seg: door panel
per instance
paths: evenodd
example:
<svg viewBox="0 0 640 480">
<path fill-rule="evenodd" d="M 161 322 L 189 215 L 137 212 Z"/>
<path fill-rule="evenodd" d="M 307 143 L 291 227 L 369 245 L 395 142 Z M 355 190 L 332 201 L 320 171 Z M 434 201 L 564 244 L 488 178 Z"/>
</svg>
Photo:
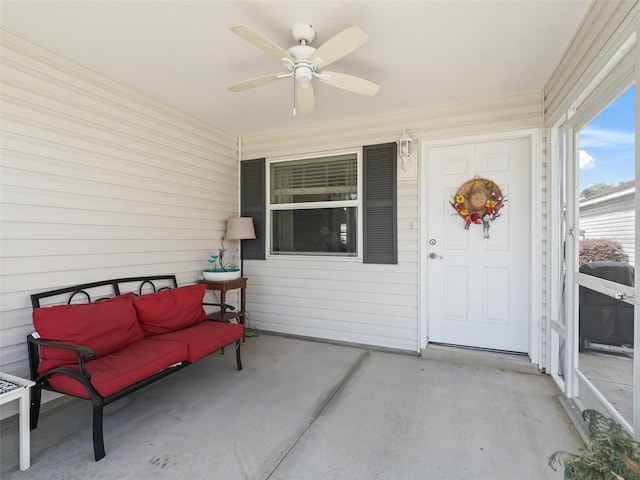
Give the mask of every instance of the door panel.
<svg viewBox="0 0 640 480">
<path fill-rule="evenodd" d="M 435 255 L 427 261 L 428 341 L 434 342 L 521 352 L 529 351 L 529 232 L 530 210 L 529 199 L 530 143 L 528 137 L 495 141 L 429 147 L 427 154 L 427 227 L 429 243 L 428 253 Z M 465 231 L 464 221 L 453 209 L 450 204 L 459 186 L 476 176 L 487 178 L 495 182 L 508 200 L 499 218 L 490 223 L 489 238 L 484 239 L 482 225 L 471 224 Z"/>
</svg>

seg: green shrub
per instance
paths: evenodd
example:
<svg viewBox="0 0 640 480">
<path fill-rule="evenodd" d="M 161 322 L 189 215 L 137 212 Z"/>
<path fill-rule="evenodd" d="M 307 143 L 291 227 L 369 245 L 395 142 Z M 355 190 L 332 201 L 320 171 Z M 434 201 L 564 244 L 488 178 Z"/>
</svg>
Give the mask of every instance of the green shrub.
<svg viewBox="0 0 640 480">
<path fill-rule="evenodd" d="M 614 240 L 601 238 L 603 239 L 590 239 L 579 241 L 579 265 L 595 261 L 603 261 L 628 262 L 628 256 L 624 251 L 620 243 Z"/>
</svg>

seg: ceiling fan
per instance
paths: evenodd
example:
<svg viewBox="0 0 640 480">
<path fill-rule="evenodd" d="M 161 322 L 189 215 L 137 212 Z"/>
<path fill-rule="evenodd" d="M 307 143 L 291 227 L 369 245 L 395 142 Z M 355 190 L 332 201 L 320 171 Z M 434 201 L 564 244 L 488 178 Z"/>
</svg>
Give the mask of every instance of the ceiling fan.
<svg viewBox="0 0 640 480">
<path fill-rule="evenodd" d="M 354 25 L 333 36 L 318 48 L 310 46 L 315 37 L 315 31 L 310 24 L 294 24 L 291 33 L 297 43 L 286 51 L 265 37 L 246 26 L 242 25 L 231 27 L 233 32 L 271 56 L 283 62 L 286 72 L 266 75 L 247 80 L 229 87 L 231 91 L 237 92 L 256 87 L 278 80 L 290 77 L 294 78 L 294 104 L 293 115 L 297 110 L 304 114 L 314 111 L 315 101 L 312 79 L 316 78 L 326 84 L 355 93 L 374 96 L 381 86 L 370 81 L 351 75 L 324 70 L 326 66 L 344 57 L 362 45 L 368 38 L 364 32 Z"/>
</svg>

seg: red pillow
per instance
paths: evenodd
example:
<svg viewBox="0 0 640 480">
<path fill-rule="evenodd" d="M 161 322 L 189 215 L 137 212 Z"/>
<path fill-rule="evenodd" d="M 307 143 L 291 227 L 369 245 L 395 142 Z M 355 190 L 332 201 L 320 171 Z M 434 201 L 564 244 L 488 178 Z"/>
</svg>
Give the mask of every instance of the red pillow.
<svg viewBox="0 0 640 480">
<path fill-rule="evenodd" d="M 142 330 L 146 336 L 172 332 L 193 325 L 205 319 L 206 315 L 202 303 L 207 286 L 203 284 L 196 284 L 162 291 L 151 294 L 142 295 L 134 298 L 134 304 Z"/>
<path fill-rule="evenodd" d="M 128 293 L 110 299 L 87 304 L 60 305 L 35 309 L 32 314 L 34 327 L 42 339 L 58 341 L 64 343 L 86 346 L 96 352 L 97 357 L 106 355 L 144 338 L 143 332 L 137 320 L 136 312 L 133 305 L 133 293 Z M 49 369 L 54 367 L 76 361 L 77 357 L 75 353 L 67 350 L 42 347 L 40 353 L 41 359 L 45 360 Z"/>
</svg>

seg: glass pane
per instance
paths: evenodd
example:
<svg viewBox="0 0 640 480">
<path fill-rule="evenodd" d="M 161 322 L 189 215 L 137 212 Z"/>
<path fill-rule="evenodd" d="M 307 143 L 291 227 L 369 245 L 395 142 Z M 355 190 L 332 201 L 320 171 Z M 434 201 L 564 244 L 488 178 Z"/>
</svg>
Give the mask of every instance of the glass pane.
<svg viewBox="0 0 640 480">
<path fill-rule="evenodd" d="M 271 163 L 271 204 L 331 201 L 357 200 L 357 154 L 350 154 L 340 156 Z"/>
<path fill-rule="evenodd" d="M 272 223 L 273 227 L 272 240 L 272 254 L 317 254 L 354 256 L 357 252 L 357 207 L 348 207 L 346 208 L 305 209 L 293 210 L 277 210 L 272 212 Z"/>
<path fill-rule="evenodd" d="M 635 87 L 631 87 L 621 95 L 579 132 L 579 189 L 579 272 L 623 285 L 633 286 L 635 273 Z M 604 293 L 611 289 L 596 291 L 581 285 L 579 292 L 579 369 L 605 398 L 628 422 L 632 423 L 634 332 L 634 306 Z"/>
<path fill-rule="evenodd" d="M 628 422 L 632 424 L 633 374 L 633 358 L 634 354 L 633 343 L 634 326 L 633 321 L 634 309 L 632 305 L 584 287 L 580 287 L 579 300 L 580 334 L 579 347 L 579 369 L 611 404 Z M 618 269 L 634 269 L 629 265 L 611 263 L 612 267 Z"/>
<path fill-rule="evenodd" d="M 565 338 L 557 330 L 551 329 L 551 352 L 552 356 L 551 363 L 551 374 L 556 375 L 561 381 L 565 381 Z"/>
<path fill-rule="evenodd" d="M 580 243 L 579 264 L 602 260 L 635 264 L 635 123 L 634 119 L 635 87 L 631 87 L 579 132 L 579 186 L 580 190 L 579 209 L 579 227 Z"/>
</svg>

